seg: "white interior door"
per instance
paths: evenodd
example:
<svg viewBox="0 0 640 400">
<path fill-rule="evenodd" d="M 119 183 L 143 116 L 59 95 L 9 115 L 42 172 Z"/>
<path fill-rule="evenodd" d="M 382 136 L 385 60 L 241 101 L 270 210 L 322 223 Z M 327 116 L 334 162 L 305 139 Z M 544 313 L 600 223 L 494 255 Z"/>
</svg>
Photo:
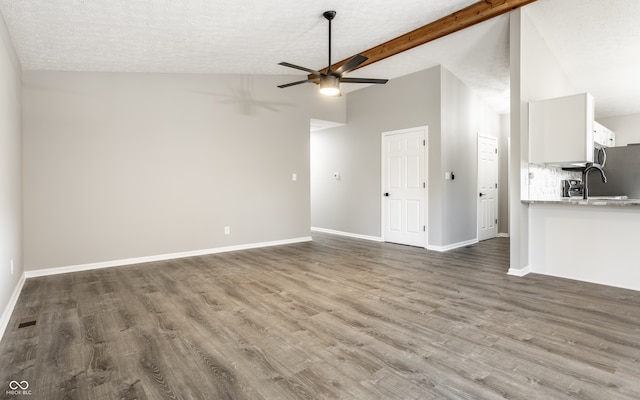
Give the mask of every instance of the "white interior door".
<svg viewBox="0 0 640 400">
<path fill-rule="evenodd" d="M 497 213 L 498 209 L 497 205 L 498 165 L 498 158 L 497 139 L 489 137 L 484 137 L 480 136 L 478 140 L 478 211 L 478 240 L 486 240 L 497 236 Z"/>
<path fill-rule="evenodd" d="M 426 127 L 409 129 L 383 133 L 382 142 L 382 187 L 383 191 L 382 212 L 382 225 L 383 239 L 388 242 L 425 247 L 426 223 L 425 214 L 426 182 L 425 177 Z"/>
</svg>

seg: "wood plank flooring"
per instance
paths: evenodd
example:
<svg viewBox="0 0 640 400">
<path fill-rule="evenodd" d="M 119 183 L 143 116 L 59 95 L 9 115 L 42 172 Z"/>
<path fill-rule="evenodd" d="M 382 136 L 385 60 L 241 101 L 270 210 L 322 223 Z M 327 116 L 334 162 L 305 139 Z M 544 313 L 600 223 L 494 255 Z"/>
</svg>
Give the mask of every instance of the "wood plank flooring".
<svg viewBox="0 0 640 400">
<path fill-rule="evenodd" d="M 0 346 L 0 399 L 28 398 L 8 392 L 10 381 L 29 382 L 30 399 L 500 399 L 640 399 L 640 292 L 536 275 L 520 278 L 507 276 L 509 239 L 494 239 L 443 254 L 422 249 L 319 234 L 311 242 L 38 278 L 27 280 Z M 18 329 L 19 323 L 35 319 L 35 325 Z"/>
</svg>

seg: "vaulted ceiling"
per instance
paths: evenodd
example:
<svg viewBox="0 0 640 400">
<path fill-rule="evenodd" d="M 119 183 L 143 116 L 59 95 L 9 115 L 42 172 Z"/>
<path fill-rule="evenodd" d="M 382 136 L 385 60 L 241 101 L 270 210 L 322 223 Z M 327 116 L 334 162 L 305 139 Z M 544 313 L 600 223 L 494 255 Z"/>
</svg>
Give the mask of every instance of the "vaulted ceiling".
<svg viewBox="0 0 640 400">
<path fill-rule="evenodd" d="M 327 24 L 322 12 L 334 8 L 338 13 L 333 23 L 333 60 L 342 60 L 413 30 L 477 2 L 479 0 L 400 0 L 396 2 L 377 0 L 315 0 L 238 0 L 232 1 L 192 0 L 179 2 L 152 0 L 0 0 L 1 10 L 24 70 L 198 73 L 279 74 L 299 74 L 276 63 L 283 61 L 319 69 L 327 66 Z M 640 66 L 640 0 L 539 0 L 525 7 L 577 90 L 591 92 L 597 100 L 597 115 L 606 116 L 640 113 L 640 79 L 636 77 Z M 394 78 L 441 64 L 478 92 L 500 112 L 508 112 L 509 74 L 508 17 L 503 15 L 358 70 L 357 76 Z M 343 90 L 348 92 L 365 86 L 344 84 Z"/>
</svg>

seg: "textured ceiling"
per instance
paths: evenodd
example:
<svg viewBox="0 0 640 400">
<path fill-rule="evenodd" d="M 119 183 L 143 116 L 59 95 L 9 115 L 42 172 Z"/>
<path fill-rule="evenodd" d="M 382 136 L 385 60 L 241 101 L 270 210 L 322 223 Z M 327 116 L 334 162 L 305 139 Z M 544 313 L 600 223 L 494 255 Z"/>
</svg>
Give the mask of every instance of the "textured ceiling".
<svg viewBox="0 0 640 400">
<path fill-rule="evenodd" d="M 300 72 L 276 65 L 280 60 L 317 69 L 327 66 L 327 24 L 321 13 L 332 8 L 338 11 L 333 27 L 333 61 L 344 59 L 472 4 L 478 0 L 398 0 L 392 3 L 380 0 L 277 0 L 243 0 L 225 1 L 203 0 L 0 0 L 0 7 L 24 70 L 269 74 L 296 74 Z M 640 80 L 633 75 L 638 71 L 640 4 L 639 0 L 539 0 L 527 6 L 534 21 L 578 90 L 591 91 L 597 99 L 597 111 L 601 116 L 640 113 Z M 394 78 L 439 64 L 443 65 L 476 90 L 501 112 L 508 112 L 509 67 L 508 44 L 508 17 L 502 16 L 354 72 L 351 76 Z M 345 84 L 345 92 L 366 86 Z"/>
<path fill-rule="evenodd" d="M 404 33 L 475 2 L 476 0 L 402 0 L 391 8 L 386 2 L 366 0 L 335 1 L 265 0 L 236 0 L 232 1 L 190 0 L 181 1 L 155 0 L 0 0 L 0 6 L 23 66 L 30 70 L 92 70 L 96 71 L 276 74 L 293 72 L 276 64 L 283 59 L 315 68 L 325 67 L 327 60 L 327 23 L 321 14 L 328 9 L 336 9 L 338 13 L 333 25 L 335 62 Z"/>
</svg>

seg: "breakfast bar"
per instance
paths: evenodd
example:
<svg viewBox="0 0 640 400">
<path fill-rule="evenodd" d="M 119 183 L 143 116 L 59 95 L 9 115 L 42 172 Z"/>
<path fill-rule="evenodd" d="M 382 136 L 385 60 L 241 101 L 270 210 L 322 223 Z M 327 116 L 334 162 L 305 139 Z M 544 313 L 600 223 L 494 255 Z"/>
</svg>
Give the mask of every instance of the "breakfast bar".
<svg viewBox="0 0 640 400">
<path fill-rule="evenodd" d="M 640 199 L 592 198 L 594 199 L 522 200 L 529 205 L 530 221 L 530 239 L 529 268 L 531 272 L 631 289 L 640 291 L 640 253 L 638 235 L 640 228 Z"/>
</svg>

